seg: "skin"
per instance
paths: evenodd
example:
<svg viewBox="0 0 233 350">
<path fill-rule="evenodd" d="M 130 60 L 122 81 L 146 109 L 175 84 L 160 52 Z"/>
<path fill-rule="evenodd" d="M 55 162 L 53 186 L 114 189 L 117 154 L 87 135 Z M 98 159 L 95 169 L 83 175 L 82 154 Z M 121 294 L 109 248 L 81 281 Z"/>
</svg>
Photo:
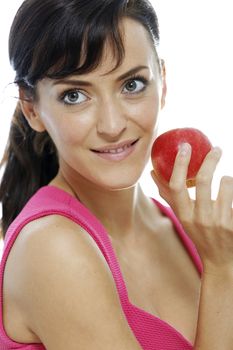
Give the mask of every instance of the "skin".
<svg viewBox="0 0 233 350">
<path fill-rule="evenodd" d="M 54 85 L 55 81 L 49 79 L 45 79 L 38 83 L 37 89 L 38 101 L 34 104 L 23 104 L 24 113 L 28 118 L 30 125 L 37 131 L 47 130 L 56 145 L 59 154 L 60 168 L 58 176 L 53 180 L 52 184 L 68 188 L 88 207 L 92 210 L 111 231 L 116 230 L 125 234 L 134 231 L 137 224 L 138 208 L 145 206 L 145 198 L 135 185 L 142 173 L 149 158 L 152 143 L 155 138 L 159 111 L 163 106 L 165 102 L 166 89 L 165 76 L 160 76 L 155 52 L 144 28 L 131 20 L 127 20 L 125 26 L 126 37 L 125 42 L 126 56 L 121 67 L 112 73 L 108 73 L 114 66 L 114 59 L 108 46 L 104 52 L 103 63 L 94 71 L 84 76 L 70 77 L 69 80 L 76 79 L 90 83 L 91 87 L 83 87 L 77 84 L 62 84 Z M 106 162 L 89 150 L 108 145 L 116 144 L 129 139 L 140 139 L 135 152 L 125 160 L 120 162 Z M 143 92 L 128 94 L 125 85 L 132 75 L 118 81 L 120 76 L 139 66 L 144 66 L 148 68 L 138 70 L 138 73 L 148 80 L 149 84 Z M 71 106 L 64 105 L 58 98 L 66 89 L 80 89 L 83 95 L 79 95 L 82 103 Z M 143 88 L 143 83 L 137 81 L 136 92 Z M 130 41 L 137 31 L 138 39 L 137 43 Z M 116 221 L 117 216 L 117 228 L 112 227 Z M 139 44 L 144 50 L 138 50 Z M 98 197 L 98 202 L 94 199 Z"/>
<path fill-rule="evenodd" d="M 137 182 L 147 162 L 156 132 L 159 111 L 164 105 L 166 92 L 165 69 L 160 76 L 153 47 L 144 28 L 137 22 L 126 19 L 123 23 L 126 56 L 121 66 L 113 72 L 109 73 L 114 65 L 110 47 L 106 46 L 102 64 L 94 71 L 77 78 L 89 82 L 90 86 L 72 86 L 84 92 L 83 101 L 79 106 L 66 106 L 58 99 L 68 85 L 54 85 L 54 81 L 45 79 L 38 83 L 37 91 L 38 99 L 30 102 L 23 99 L 21 103 L 25 116 L 32 127 L 39 132 L 46 129 L 50 134 L 58 150 L 60 163 L 59 175 L 50 183 L 77 197 L 94 213 L 104 225 L 108 232 L 125 278 L 130 299 L 135 304 L 167 321 L 179 330 L 194 344 L 194 349 L 231 349 L 232 342 L 230 328 L 233 320 L 228 310 L 233 301 L 231 290 L 233 279 L 231 267 L 233 258 L 232 250 L 232 212 L 233 182 L 231 177 L 223 178 L 217 200 L 212 202 L 210 186 L 215 167 L 220 157 L 219 149 L 215 149 L 209 153 L 198 175 L 196 184 L 197 200 L 190 200 L 185 179 L 190 156 L 190 147 L 185 147 L 178 154 L 170 184 L 166 186 L 152 173 L 161 195 L 171 206 L 197 247 L 203 262 L 204 272 L 201 281 L 194 266 L 176 234 L 170 221 L 166 219 L 143 193 Z M 4 285 L 5 295 L 4 325 L 14 340 L 43 342 L 48 350 L 70 348 L 93 349 L 98 348 L 135 350 L 139 348 L 123 316 L 108 266 L 91 239 L 81 228 L 64 218 L 53 216 L 36 220 L 25 227 L 15 243 L 7 262 Z M 91 149 L 135 138 L 139 140 L 133 153 L 123 161 L 112 163 L 99 158 Z M 150 82 L 146 89 L 137 94 L 125 94 L 126 80 L 118 81 L 119 77 L 132 69 L 142 65 L 148 67 L 139 72 Z M 136 283 L 143 278 L 144 291 Z M 224 302 L 221 306 L 215 301 L 223 298 Z M 14 315 L 15 324 L 7 315 Z M 110 323 L 109 314 L 115 315 Z M 61 307 L 65 299 L 66 308 Z M 22 99 L 25 92 L 20 91 Z M 19 330 L 20 321 L 23 326 Z"/>
<path fill-rule="evenodd" d="M 177 157 L 169 187 L 161 183 L 154 172 L 151 173 L 154 180 L 159 187 L 161 196 L 169 203 L 180 220 L 184 228 L 195 244 L 203 264 L 203 270 L 200 297 L 197 330 L 194 345 L 194 350 L 217 350 L 221 349 L 228 350 L 232 349 L 233 338 L 232 333 L 232 325 L 233 319 L 231 310 L 233 299 L 233 294 L 232 290 L 233 282 L 233 270 L 232 266 L 233 258 L 233 243 L 232 239 L 233 229 L 233 211 L 232 207 L 233 197 L 233 177 L 227 176 L 223 176 L 220 183 L 219 190 L 216 200 L 212 200 L 211 193 L 211 185 L 213 178 L 214 172 L 221 156 L 221 151 L 217 146 L 208 154 L 200 169 L 196 178 L 196 200 L 192 200 L 185 185 L 185 181 L 189 162 L 191 155 L 191 148 L 189 144 L 184 144 Z"/>
</svg>

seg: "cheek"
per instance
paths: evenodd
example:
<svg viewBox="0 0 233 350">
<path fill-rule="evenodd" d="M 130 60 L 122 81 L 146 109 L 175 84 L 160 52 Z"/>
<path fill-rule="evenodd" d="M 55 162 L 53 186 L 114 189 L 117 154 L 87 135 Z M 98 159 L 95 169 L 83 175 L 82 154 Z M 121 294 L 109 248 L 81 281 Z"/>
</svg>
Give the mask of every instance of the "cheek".
<svg viewBox="0 0 233 350">
<path fill-rule="evenodd" d="M 59 111 L 56 113 L 49 111 L 44 112 L 42 116 L 47 130 L 54 142 L 57 148 L 64 147 L 67 145 L 71 146 L 83 143 L 93 127 L 93 121 L 87 116 L 80 116 L 76 113 L 72 113 L 66 114 Z"/>
<path fill-rule="evenodd" d="M 157 122 L 160 106 L 159 101 L 159 97 L 157 94 L 153 94 L 155 95 L 148 96 L 143 99 L 140 104 L 137 105 L 132 112 L 135 117 L 136 122 L 140 127 L 146 131 L 152 132 Z"/>
<path fill-rule="evenodd" d="M 85 140 L 85 137 L 88 131 L 83 127 L 80 124 L 79 126 L 76 124 L 67 122 L 65 123 L 59 124 L 57 127 L 57 134 L 58 142 L 62 145 L 71 145 L 69 146 L 80 144 Z"/>
</svg>

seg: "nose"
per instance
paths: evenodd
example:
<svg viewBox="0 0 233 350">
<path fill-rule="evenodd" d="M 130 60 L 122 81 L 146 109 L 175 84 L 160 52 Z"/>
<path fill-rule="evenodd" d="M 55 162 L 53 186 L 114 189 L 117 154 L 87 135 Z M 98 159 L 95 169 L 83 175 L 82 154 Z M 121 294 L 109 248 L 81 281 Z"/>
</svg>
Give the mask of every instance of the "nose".
<svg viewBox="0 0 233 350">
<path fill-rule="evenodd" d="M 101 106 L 99 106 L 98 112 L 97 127 L 97 131 L 98 133 L 106 138 L 112 139 L 116 139 L 117 138 L 123 133 L 127 126 L 127 117 L 118 102 L 111 99 L 107 101 L 102 101 Z"/>
</svg>

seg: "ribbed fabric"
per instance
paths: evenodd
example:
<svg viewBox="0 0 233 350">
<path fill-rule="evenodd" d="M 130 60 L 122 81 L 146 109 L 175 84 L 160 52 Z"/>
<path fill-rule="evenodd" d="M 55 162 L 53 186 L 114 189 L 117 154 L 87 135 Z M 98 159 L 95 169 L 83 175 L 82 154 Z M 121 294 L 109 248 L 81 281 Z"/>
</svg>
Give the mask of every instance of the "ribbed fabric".
<svg viewBox="0 0 233 350">
<path fill-rule="evenodd" d="M 46 350 L 42 344 L 25 344 L 16 342 L 9 338 L 4 329 L 2 314 L 3 314 L 3 278 L 6 261 L 10 251 L 18 235 L 24 226 L 31 221 L 44 216 L 55 214 L 65 216 L 79 225 L 93 238 L 104 256 L 111 270 L 117 289 L 123 310 L 129 325 L 131 328 L 142 349 L 147 350 L 190 350 L 193 348 L 189 341 L 179 332 L 167 323 L 147 312 L 135 306 L 129 301 L 125 283 L 115 254 L 109 238 L 108 234 L 103 226 L 94 215 L 75 198 L 66 192 L 54 186 L 49 185 L 41 188 L 29 201 L 19 215 L 10 226 L 7 232 L 4 244 L 4 248 L 0 268 L 0 305 L 1 309 L 0 316 L 0 350 L 20 349 L 23 350 Z M 175 216 L 170 209 L 164 206 L 157 201 L 153 200 L 162 212 L 171 219 L 177 232 L 186 248 L 193 260 L 200 274 L 202 271 L 202 264 L 194 246 L 183 230 Z"/>
</svg>

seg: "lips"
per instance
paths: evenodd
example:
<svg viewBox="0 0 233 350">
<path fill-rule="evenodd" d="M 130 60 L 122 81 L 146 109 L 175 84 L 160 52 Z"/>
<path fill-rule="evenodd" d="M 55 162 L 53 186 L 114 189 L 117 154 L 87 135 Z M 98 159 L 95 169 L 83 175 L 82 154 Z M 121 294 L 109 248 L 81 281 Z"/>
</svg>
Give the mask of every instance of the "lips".
<svg viewBox="0 0 233 350">
<path fill-rule="evenodd" d="M 123 152 L 128 148 L 129 148 L 135 144 L 138 140 L 139 139 L 130 140 L 124 141 L 120 143 L 113 145 L 107 145 L 103 147 L 96 149 L 92 149 L 93 152 L 107 154 L 118 154 Z"/>
</svg>

